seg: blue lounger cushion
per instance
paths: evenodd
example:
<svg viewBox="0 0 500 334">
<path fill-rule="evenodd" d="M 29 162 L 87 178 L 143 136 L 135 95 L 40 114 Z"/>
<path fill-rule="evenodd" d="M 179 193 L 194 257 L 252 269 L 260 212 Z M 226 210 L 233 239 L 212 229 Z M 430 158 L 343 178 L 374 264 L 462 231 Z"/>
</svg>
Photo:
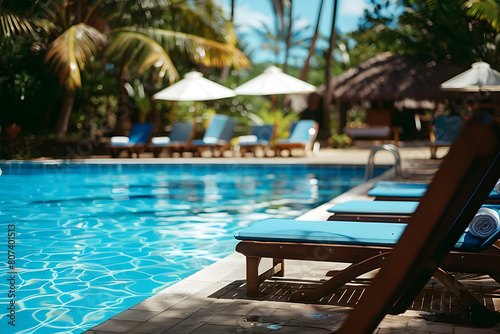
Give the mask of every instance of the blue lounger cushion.
<svg viewBox="0 0 500 334">
<path fill-rule="evenodd" d="M 420 202 L 408 201 L 362 201 L 352 200 L 354 201 L 349 201 L 332 206 L 327 211 L 331 213 L 343 214 L 378 215 L 412 215 L 417 208 Z M 486 204 L 481 207 L 490 208 L 500 212 L 500 205 L 488 205 Z"/>
<path fill-rule="evenodd" d="M 382 181 L 378 181 L 373 188 L 368 191 L 368 196 L 383 197 L 422 197 L 425 193 L 427 189 L 428 185 L 427 183 L 410 183 L 400 182 Z M 493 200 L 500 200 L 500 195 L 493 189 L 488 196 L 488 199 Z"/>
<path fill-rule="evenodd" d="M 327 211 L 332 213 L 355 214 L 360 214 L 367 215 L 371 214 L 396 215 L 410 215 L 414 213 L 420 203 L 421 202 L 409 201 L 356 201 L 349 201 L 332 206 Z"/>
<path fill-rule="evenodd" d="M 274 242 L 312 243 L 327 244 L 337 244 L 371 246 L 382 246 L 393 247 L 399 239 L 408 224 L 396 223 L 358 222 L 332 221 L 303 221 L 288 219 L 269 219 L 260 221 L 236 234 L 235 238 L 239 240 Z M 466 230 L 455 245 L 454 249 L 464 251 L 476 251 L 490 247 L 493 242 L 498 239 L 499 230 L 489 238 L 485 240 L 473 236 Z"/>
</svg>

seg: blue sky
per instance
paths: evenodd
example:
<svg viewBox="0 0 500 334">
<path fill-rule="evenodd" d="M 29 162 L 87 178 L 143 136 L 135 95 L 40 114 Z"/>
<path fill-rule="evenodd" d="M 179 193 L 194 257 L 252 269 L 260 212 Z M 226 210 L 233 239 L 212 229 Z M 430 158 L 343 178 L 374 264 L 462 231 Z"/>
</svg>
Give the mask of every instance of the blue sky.
<svg viewBox="0 0 500 334">
<path fill-rule="evenodd" d="M 280 65 L 283 61 L 283 57 L 278 58 L 270 51 L 264 51 L 261 46 L 262 42 L 253 29 L 262 27 L 264 23 L 270 27 L 274 27 L 274 13 L 270 0 L 235 0 L 235 6 L 234 23 L 239 36 L 243 38 L 249 45 L 249 49 L 255 50 L 252 55 L 252 60 L 256 62 L 272 61 Z M 304 29 L 304 36 L 311 37 L 315 28 L 320 0 L 295 0 L 293 3 L 293 12 L 295 29 Z M 337 10 L 337 18 L 336 27 L 342 33 L 348 32 L 356 29 L 359 20 L 363 14 L 363 10 L 367 7 L 366 0 L 344 0 L 339 2 L 339 7 Z M 333 0 L 325 0 L 320 25 L 320 33 L 326 36 L 330 34 L 333 11 Z M 229 10 L 231 2 L 230 0 L 220 0 L 221 4 Z M 299 57 L 307 54 L 306 51 L 296 49 L 295 55 Z"/>
</svg>

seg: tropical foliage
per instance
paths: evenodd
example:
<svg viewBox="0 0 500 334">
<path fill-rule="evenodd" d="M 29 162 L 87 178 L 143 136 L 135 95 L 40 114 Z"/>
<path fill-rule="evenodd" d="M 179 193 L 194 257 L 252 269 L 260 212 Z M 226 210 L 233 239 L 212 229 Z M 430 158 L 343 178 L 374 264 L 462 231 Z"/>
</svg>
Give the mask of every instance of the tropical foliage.
<svg viewBox="0 0 500 334">
<path fill-rule="evenodd" d="M 351 51 L 351 60 L 356 64 L 365 60 L 382 51 L 389 51 L 399 54 L 417 54 L 428 55 L 435 59 L 445 59 L 468 66 L 479 59 L 489 62 L 494 67 L 498 67 L 499 37 L 498 20 L 500 9 L 499 1 L 486 0 L 400 0 L 397 7 L 391 2 L 379 0 L 371 0 L 369 9 L 365 11 L 364 21 L 359 30 L 352 33 L 350 37 L 356 40 L 357 47 Z"/>
<path fill-rule="evenodd" d="M 31 43 L 38 47 L 64 91 L 55 134 L 65 134 L 77 96 L 77 92 L 85 83 L 84 77 L 93 71 L 104 71 L 117 78 L 122 96 L 118 102 L 122 104 L 128 101 L 126 90 L 123 84 L 136 78 L 143 80 L 153 90 L 155 86 L 160 86 L 165 78 L 171 83 L 179 77 L 177 65 L 184 71 L 193 66 L 215 67 L 230 66 L 237 68 L 249 66 L 248 60 L 236 46 L 236 40 L 234 30 L 230 22 L 222 18 L 222 10 L 211 0 L 193 2 L 188 0 L 114 1 L 93 0 L 71 1 L 46 0 L 48 1 L 33 1 L 23 8 L 16 1 L 3 1 L 0 10 L 0 22 L 2 26 L 1 45 L 4 50 L 10 43 Z"/>
</svg>

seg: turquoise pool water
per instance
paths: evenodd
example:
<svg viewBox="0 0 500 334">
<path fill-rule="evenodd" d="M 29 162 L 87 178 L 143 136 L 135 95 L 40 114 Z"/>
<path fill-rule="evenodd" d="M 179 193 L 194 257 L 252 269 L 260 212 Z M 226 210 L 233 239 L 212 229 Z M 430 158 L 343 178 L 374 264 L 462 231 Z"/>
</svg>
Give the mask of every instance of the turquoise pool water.
<svg viewBox="0 0 500 334">
<path fill-rule="evenodd" d="M 294 218 L 363 182 L 364 168 L 353 166 L 299 165 L 254 165 L 232 164 L 199 165 L 181 164 L 90 164 L 0 163 L 3 173 L 0 177 L 1 278 L 1 302 L 0 327 L 3 333 L 80 333 L 157 293 L 166 287 L 233 252 L 236 242 L 233 237 L 234 233 L 258 220 L 268 218 Z M 12 302 L 15 307 L 15 314 L 8 309 Z M 15 327 L 9 324 L 14 319 Z"/>
</svg>

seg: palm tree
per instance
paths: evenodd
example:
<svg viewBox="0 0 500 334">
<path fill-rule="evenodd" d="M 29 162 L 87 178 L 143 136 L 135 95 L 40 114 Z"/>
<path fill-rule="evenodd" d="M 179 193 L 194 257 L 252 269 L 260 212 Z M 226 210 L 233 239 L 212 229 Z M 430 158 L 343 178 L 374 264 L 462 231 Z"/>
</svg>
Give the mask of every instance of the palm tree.
<svg viewBox="0 0 500 334">
<path fill-rule="evenodd" d="M 330 81 L 332 76 L 333 58 L 333 51 L 335 47 L 336 43 L 336 31 L 335 27 L 336 21 L 337 4 L 337 0 L 334 0 L 333 9 L 332 25 L 331 29 L 329 45 L 328 51 L 326 56 L 327 60 L 325 75 L 325 81 L 326 85 L 325 90 L 323 97 L 323 120 L 325 132 L 322 136 L 324 138 L 331 138 L 330 119 L 330 104 L 331 100 L 330 85 Z M 338 111 L 339 119 L 337 132 L 340 134 L 342 130 L 341 124 L 343 123 L 340 118 L 341 116 L 340 110 Z"/>
<path fill-rule="evenodd" d="M 289 0 L 289 4 L 285 7 L 288 8 L 288 23 L 285 40 L 285 59 L 284 63 L 283 70 L 284 73 L 288 73 L 288 63 L 289 59 L 290 49 L 292 45 L 292 36 L 293 14 L 293 4 L 292 0 Z"/>
<path fill-rule="evenodd" d="M 57 136 L 66 133 L 74 102 L 76 90 L 82 86 L 81 72 L 93 61 L 100 58 L 100 51 L 105 50 L 103 54 L 120 66 L 123 72 L 132 71 L 140 75 L 151 69 L 156 73 L 156 77 L 161 81 L 166 76 L 171 83 L 179 77 L 170 55 L 181 53 L 192 62 L 211 67 L 220 67 L 226 64 L 242 67 L 249 65 L 248 59 L 235 46 L 235 34 L 231 24 L 226 24 L 224 20 L 206 20 L 206 13 L 216 15 L 219 10 L 212 0 L 199 1 L 194 8 L 188 0 L 177 0 L 173 1 L 155 0 L 144 2 L 138 0 L 118 1 L 111 2 L 102 0 L 62 1 L 51 0 L 39 5 L 47 19 L 54 23 L 57 29 L 47 50 L 45 61 L 51 65 L 65 91 L 63 102 L 55 132 Z M 180 28 L 188 26 L 184 21 L 193 19 L 189 28 L 192 33 L 180 32 Z M 217 40 L 213 37 L 217 34 L 224 37 Z M 171 13 L 176 13 L 179 17 L 174 17 Z"/>
<path fill-rule="evenodd" d="M 319 36 L 319 29 L 320 21 L 322 13 L 323 5 L 324 0 L 321 0 L 318 13 L 316 25 L 314 34 L 311 40 L 311 42 L 308 55 L 304 62 L 303 68 L 301 70 L 299 77 L 299 79 L 304 80 L 306 80 L 309 68 L 309 65 L 311 57 L 315 54 L 315 48 L 316 42 Z"/>
</svg>

